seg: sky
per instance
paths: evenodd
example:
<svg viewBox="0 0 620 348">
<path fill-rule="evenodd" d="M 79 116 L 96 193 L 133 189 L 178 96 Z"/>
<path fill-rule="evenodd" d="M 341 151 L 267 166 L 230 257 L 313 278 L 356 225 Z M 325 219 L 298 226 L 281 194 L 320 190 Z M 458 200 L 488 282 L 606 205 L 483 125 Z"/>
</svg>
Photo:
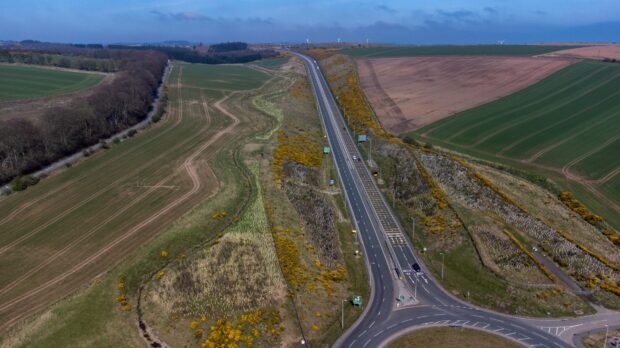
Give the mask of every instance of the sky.
<svg viewBox="0 0 620 348">
<path fill-rule="evenodd" d="M 230 41 L 263 42 L 326 42 L 337 41 L 408 44 L 461 44 L 506 42 L 512 43 L 565 42 L 620 42 L 620 0 L 404 0 L 382 1 L 326 0 L 55 0 L 0 0 L 0 40 L 16 40 L 31 39 L 54 42 L 99 43 L 161 42 L 171 40 L 184 40 L 207 43 Z"/>
</svg>

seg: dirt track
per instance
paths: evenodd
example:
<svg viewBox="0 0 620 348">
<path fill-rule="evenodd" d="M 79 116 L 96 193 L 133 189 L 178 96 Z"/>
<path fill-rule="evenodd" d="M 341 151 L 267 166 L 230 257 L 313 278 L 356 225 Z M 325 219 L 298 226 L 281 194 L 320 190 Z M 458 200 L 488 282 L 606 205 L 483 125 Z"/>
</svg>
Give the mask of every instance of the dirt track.
<svg viewBox="0 0 620 348">
<path fill-rule="evenodd" d="M 504 57 L 405 57 L 397 58 L 361 59 L 357 61 L 361 84 L 369 100 L 382 123 L 390 132 L 401 133 L 413 130 L 456 113 L 491 101 L 519 90 L 536 82 L 556 71 L 571 64 L 574 60 L 558 58 Z"/>
<path fill-rule="evenodd" d="M 104 256 L 108 257 L 111 250 L 127 243 L 134 243 L 128 240 L 146 226 L 151 224 L 172 210 L 200 192 L 205 193 L 199 199 L 203 199 L 216 191 L 219 184 L 218 180 L 213 180 L 214 176 L 209 167 L 205 169 L 209 172 L 199 175 L 195 164 L 197 157 L 202 156 L 207 148 L 212 148 L 214 143 L 220 140 L 224 135 L 228 134 L 239 124 L 239 120 L 233 115 L 224 110 L 221 104 L 227 97 L 219 101 L 214 106 L 234 121 L 226 127 L 219 130 L 211 136 L 203 137 L 204 143 L 187 157 L 180 167 L 138 196 L 134 197 L 109 218 L 101 221 L 65 247 L 49 257 L 44 261 L 2 288 L 0 294 L 7 293 L 50 263 L 62 257 L 64 253 L 74 247 L 94 233 L 109 220 L 119 215 L 130 207 L 142 202 L 142 199 L 159 187 L 183 172 L 187 174 L 191 182 L 191 189 L 144 220 L 109 242 L 94 253 L 74 265 L 69 269 L 40 285 L 28 291 L 21 293 L 0 305 L 0 312 L 10 312 L 13 316 L 0 326 L 3 328 L 9 326 L 30 312 L 33 308 L 19 310 L 16 306 L 25 301 L 40 303 L 35 296 L 49 290 L 60 283 L 71 282 L 68 278 Z M 176 113 L 170 116 L 172 123 L 168 125 L 171 130 L 177 127 L 183 118 L 182 103 L 179 99 L 179 106 Z M 37 202 L 39 199 L 20 206 L 1 222 L 8 222 L 26 208 Z M 204 111 L 207 119 L 211 119 L 206 105 Z M 213 185 L 203 188 L 205 179 Z M 7 244 L 2 251 L 7 251 L 12 248 Z M 204 129 L 208 128 L 211 122 L 207 121 Z M 15 242 L 19 243 L 24 240 L 20 238 Z M 183 143 L 191 141 L 196 139 L 187 139 Z M 86 200 L 92 199 L 95 194 Z M 102 192 L 108 188 L 104 187 Z M 84 203 L 80 201 L 79 206 Z M 33 235 L 28 234 L 26 238 Z M 33 234 L 39 232 L 35 230 Z"/>
</svg>

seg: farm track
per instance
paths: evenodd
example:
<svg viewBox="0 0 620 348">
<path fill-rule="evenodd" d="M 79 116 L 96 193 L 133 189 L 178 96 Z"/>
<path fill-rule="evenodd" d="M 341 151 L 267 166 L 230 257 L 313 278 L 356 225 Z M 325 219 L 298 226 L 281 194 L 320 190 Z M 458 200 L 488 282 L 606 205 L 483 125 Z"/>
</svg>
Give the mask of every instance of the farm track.
<svg viewBox="0 0 620 348">
<path fill-rule="evenodd" d="M 59 214 L 27 233 L 22 235 L 17 239 L 4 246 L 0 247 L 0 256 L 22 242 L 44 230 L 48 227 L 59 221 L 73 212 L 99 197 L 103 194 L 107 192 L 113 187 L 126 180 L 126 176 L 123 176 L 107 185 L 98 191 Z M 173 131 L 182 121 L 182 103 L 180 102 L 178 111 L 175 116 L 175 122 L 169 127 L 161 133 L 157 134 L 152 140 L 141 144 L 128 152 L 134 152 L 139 149 L 155 140 L 163 135 Z M 15 211 L 10 214 L 7 218 L 3 219 L 2 224 L 7 222 L 16 217 L 18 214 L 32 205 L 51 195 L 46 195 L 25 204 Z M 155 163 L 159 160 L 161 156 L 152 159 L 141 166 L 131 171 L 128 175 L 133 175 Z M 71 180 L 65 185 L 60 185 L 63 189 L 78 182 L 88 179 L 88 175 L 86 173 L 83 177 Z M 169 153 L 188 143 L 189 139 L 180 143 L 162 155 Z M 111 157 L 111 159 L 93 169 L 102 168 L 116 159 Z M 58 192 L 58 188 L 51 191 L 55 194 Z M 1 295 L 3 290 L 0 290 Z"/>
<path fill-rule="evenodd" d="M 65 296 L 84 283 L 84 276 L 91 278 L 95 276 L 92 271 L 94 267 L 106 269 L 117 262 L 113 257 L 124 250 L 131 249 L 155 237 L 157 233 L 143 234 L 139 232 L 149 225 L 155 231 L 160 231 L 164 224 L 153 225 L 157 221 L 172 221 L 173 217 L 171 213 L 191 204 L 204 200 L 218 192 L 221 184 L 206 161 L 214 155 L 221 146 L 213 146 L 223 141 L 233 134 L 240 123 L 239 119 L 222 105 L 239 92 L 228 93 L 211 105 L 225 118 L 231 120 L 214 129 L 211 120 L 209 103 L 206 102 L 204 93 L 200 93 L 201 100 L 189 103 L 181 96 L 179 91 L 178 108 L 170 110 L 170 115 L 175 117 L 175 127 L 184 120 L 183 110 L 185 105 L 199 104 L 208 121 L 196 130 L 196 135 L 184 138 L 177 144 L 156 156 L 152 161 L 161 160 L 175 149 L 181 150 L 184 144 L 203 142 L 198 148 L 193 149 L 176 169 L 153 185 L 140 186 L 147 190 L 132 198 L 117 211 L 103 220 L 99 221 L 87 231 L 81 232 L 78 237 L 39 264 L 29 269 L 17 279 L 0 290 L 0 297 L 14 296 L 0 304 L 0 316 L 7 320 L 0 325 L 0 331 L 13 325 L 23 318 L 50 305 L 50 292 L 55 301 L 61 296 Z M 164 201 L 157 207 L 157 211 L 129 225 L 119 219 L 123 213 L 128 214 L 130 207 L 139 207 L 141 203 L 152 204 L 162 197 L 154 197 L 147 202 L 145 197 L 150 197 L 158 188 L 171 186 L 169 181 L 181 174 L 187 178 L 188 190 L 170 202 Z M 111 235 L 109 240 L 105 240 L 103 245 L 88 253 L 78 250 L 83 243 L 91 243 L 92 236 L 104 226 L 112 221 L 126 225 L 120 235 Z M 74 251 L 83 255 L 77 264 L 69 264 L 66 270 L 60 269 L 60 274 L 51 274 L 51 279 L 41 278 L 43 269 L 55 262 L 60 263 Z M 25 203 L 11 213 L 11 217 L 6 222 L 15 217 L 23 210 L 36 203 L 31 201 Z M 32 276 L 41 280 L 41 284 L 35 284 L 29 289 L 24 285 Z M 260 87 L 253 90 L 262 88 L 273 79 L 269 79 Z M 203 131 L 209 129 L 213 130 L 206 135 Z M 28 291 L 20 291 L 24 287 Z M 134 176 L 138 171 L 132 171 Z M 179 90 L 182 85 L 178 83 Z"/>
<path fill-rule="evenodd" d="M 28 201 L 19 206 L 6 216 L 0 220 L 0 227 L 16 217 L 22 212 L 37 203 L 71 186 L 88 178 L 87 173 L 82 176 L 66 182 L 66 183 L 46 192 L 35 199 Z M 177 114 L 175 118 L 175 123 L 160 133 L 151 137 L 150 140 L 131 148 L 124 153 L 125 156 L 132 153 L 157 140 L 157 139 L 173 130 L 180 124 L 181 120 Z M 115 161 L 115 157 L 110 159 L 103 161 L 91 169 L 91 171 L 95 171 L 98 169 L 104 168 Z M 180 67 L 178 78 L 180 80 L 182 76 L 183 67 Z M 0 255 L 5 251 L 3 246 L 0 250 Z M 168 119 L 167 117 L 164 122 Z"/>
<path fill-rule="evenodd" d="M 66 272 L 52 279 L 40 286 L 25 293 L 13 300 L 0 305 L 0 312 L 4 310 L 9 306 L 22 301 L 45 290 L 50 286 L 54 285 L 69 276 L 75 273 L 141 229 L 186 200 L 191 196 L 197 193 L 202 186 L 202 182 L 195 166 L 194 162 L 199 155 L 224 135 L 229 133 L 240 123 L 239 119 L 222 107 L 220 104 L 230 97 L 226 96 L 213 105 L 224 114 L 232 119 L 233 123 L 218 132 L 195 151 L 187 157 L 179 169 L 183 169 L 190 178 L 192 182 L 192 188 L 187 192 L 147 219 L 143 221 L 124 234 L 118 237 L 113 241 L 88 258 L 82 261 Z M 107 220 L 103 222 L 97 227 L 100 227 L 110 220 L 114 218 L 152 192 L 154 188 L 148 190 Z M 91 231 L 62 250 L 58 253 L 63 253 L 94 233 L 94 230 Z M 162 185 L 176 175 L 176 172 L 160 180 L 154 187 Z M 46 265 L 44 264 L 34 269 L 23 276 L 21 280 L 26 278 Z M 61 255 L 57 254 L 53 257 L 55 258 L 45 262 L 48 264 Z M 5 292 L 3 288 L 0 294 Z"/>
<path fill-rule="evenodd" d="M 176 170 L 174 172 L 157 183 L 153 185 L 140 195 L 132 200 L 114 213 L 103 220 L 93 228 L 70 243 L 40 264 L 30 270 L 0 290 L 0 296 L 9 291 L 34 274 L 53 262 L 64 254 L 90 237 L 97 232 L 108 223 L 112 221 L 141 201 L 158 188 L 166 183 L 171 178 L 176 175 Z M 187 161 L 194 158 L 190 156 L 184 163 L 185 170 L 189 175 L 196 190 L 200 188 L 200 184 L 194 169 Z M 210 124 L 210 118 L 207 114 L 207 123 L 200 133 L 208 128 Z M 151 163 L 160 158 L 156 158 L 148 163 Z M 92 200 L 96 195 L 91 197 L 88 201 Z M 0 306 L 0 312 L 4 309 Z M 123 179 L 116 180 L 115 183 Z M 203 147 L 198 150 L 202 151 Z M 41 231 L 42 229 L 37 230 Z"/>
</svg>

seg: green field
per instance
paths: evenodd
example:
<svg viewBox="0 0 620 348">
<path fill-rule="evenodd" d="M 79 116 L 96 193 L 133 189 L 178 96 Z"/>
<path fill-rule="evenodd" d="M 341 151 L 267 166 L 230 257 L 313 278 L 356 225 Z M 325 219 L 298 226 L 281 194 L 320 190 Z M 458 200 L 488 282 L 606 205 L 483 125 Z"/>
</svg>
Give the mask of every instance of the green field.
<svg viewBox="0 0 620 348">
<path fill-rule="evenodd" d="M 272 58 L 264 59 L 257 61 L 253 62 L 253 64 L 258 65 L 258 66 L 270 69 L 277 69 L 284 64 L 289 61 L 289 57 L 275 57 L 277 58 Z"/>
<path fill-rule="evenodd" d="M 617 228 L 620 224 L 620 174 L 620 132 L 620 65 L 595 62 L 581 62 L 570 66 L 531 86 L 516 93 L 479 107 L 465 111 L 422 128 L 412 133 L 419 140 L 430 143 L 487 160 L 500 162 L 550 177 L 566 189 L 577 191 L 578 195 L 587 205 L 606 218 Z"/>
<path fill-rule="evenodd" d="M 184 84 L 195 87 L 217 90 L 247 90 L 260 87 L 268 76 L 264 73 L 257 70 L 251 69 L 241 65 L 213 65 L 191 64 L 186 64 L 184 68 Z"/>
<path fill-rule="evenodd" d="M 456 45 L 434 45 L 432 46 L 402 46 L 388 47 L 356 48 L 339 51 L 339 53 L 354 57 L 365 58 L 369 58 L 411 56 L 451 56 L 472 55 L 477 56 L 481 55 L 498 56 L 529 56 L 538 55 L 560 50 L 574 48 L 580 46 L 555 46 L 533 45 L 466 45 L 462 46 Z"/>
<path fill-rule="evenodd" d="M 45 68 L 26 66 L 0 65 L 0 101 L 9 101 L 54 96 L 73 92 L 95 86 L 103 79 L 102 75 L 98 74 L 64 71 Z"/>
<path fill-rule="evenodd" d="M 176 231 L 164 246 L 173 255 L 213 237 L 219 230 L 217 224 L 230 223 L 246 195 L 241 191 L 247 190 L 242 167 L 234 160 L 233 151 L 250 135 L 268 128 L 271 122 L 263 117 L 236 109 L 248 106 L 245 94 L 205 89 L 214 79 L 232 80 L 241 88 L 259 86 L 271 76 L 243 66 L 217 66 L 175 64 L 168 82 L 169 105 L 167 116 L 153 128 L 95 155 L 81 163 L 63 171 L 22 192 L 0 198 L 0 324 L 0 335 L 9 327 L 30 314 L 40 311 L 84 286 L 170 227 L 172 222 L 188 212 L 198 215 L 175 226 Z M 126 272 L 127 291 L 136 291 L 137 283 L 161 266 L 161 246 L 157 246 L 153 258 Z M 108 303 L 107 312 L 120 313 L 119 306 L 115 302 L 117 287 L 113 286 L 101 304 Z M 227 219 L 212 220 L 211 213 L 223 210 L 232 212 Z M 224 113 L 219 103 L 232 106 L 233 116 Z M 192 80 L 196 87 L 188 86 L 185 79 Z M 193 210 L 199 203 L 206 206 L 200 210 Z M 195 75 L 203 76 L 203 80 L 196 79 Z M 42 345 L 49 346 L 49 340 Z"/>
</svg>

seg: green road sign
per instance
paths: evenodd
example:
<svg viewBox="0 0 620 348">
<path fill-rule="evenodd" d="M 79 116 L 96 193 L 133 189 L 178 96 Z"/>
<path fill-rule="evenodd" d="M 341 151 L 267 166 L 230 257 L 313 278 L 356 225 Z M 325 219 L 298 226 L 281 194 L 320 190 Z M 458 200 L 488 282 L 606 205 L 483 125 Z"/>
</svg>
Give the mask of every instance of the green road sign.
<svg viewBox="0 0 620 348">
<path fill-rule="evenodd" d="M 363 305 L 362 304 L 362 300 L 361 296 L 354 296 L 353 299 L 353 304 L 359 306 Z"/>
</svg>

